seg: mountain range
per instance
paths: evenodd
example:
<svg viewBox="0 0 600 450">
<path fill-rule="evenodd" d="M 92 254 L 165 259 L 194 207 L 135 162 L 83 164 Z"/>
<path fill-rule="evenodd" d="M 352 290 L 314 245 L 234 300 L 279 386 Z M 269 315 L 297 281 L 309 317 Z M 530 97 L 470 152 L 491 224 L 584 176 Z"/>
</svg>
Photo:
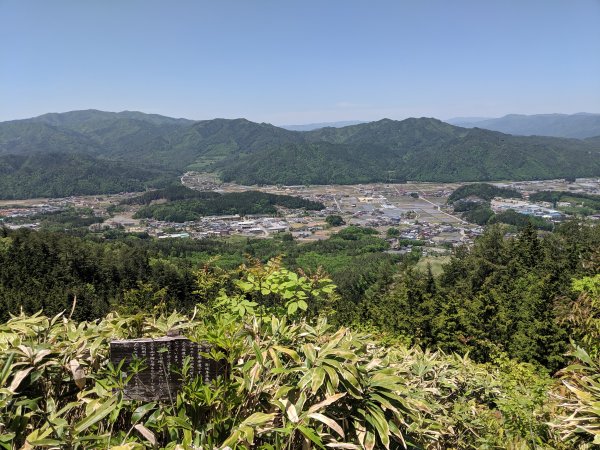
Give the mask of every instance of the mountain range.
<svg viewBox="0 0 600 450">
<path fill-rule="evenodd" d="M 413 118 L 397 121 L 387 119 L 337 128 L 328 127 L 305 131 L 292 131 L 265 123 L 257 123 L 242 119 L 218 119 L 194 121 L 128 111 L 117 113 L 88 110 L 57 114 L 47 114 L 34 118 L 0 123 L 0 198 L 13 198 L 46 195 L 60 196 L 82 193 L 109 193 L 164 185 L 188 170 L 216 172 L 224 180 L 247 184 L 321 184 L 416 180 L 423 181 L 485 181 L 505 179 L 535 179 L 600 175 L 600 139 L 575 139 L 515 136 L 478 128 L 462 128 L 431 118 Z"/>
<path fill-rule="evenodd" d="M 317 129 L 328 127 L 332 127 L 337 128 L 365 123 L 364 121 L 351 120 L 353 121 L 322 122 L 320 123 L 313 123 L 297 125 L 282 125 L 281 128 L 293 131 L 311 131 Z"/>
<path fill-rule="evenodd" d="M 600 114 L 583 113 L 571 114 L 548 114 L 526 115 L 512 114 L 497 118 L 458 118 L 447 120 L 451 124 L 462 127 L 471 128 L 475 127 L 497 131 L 509 134 L 531 136 L 531 135 L 576 138 L 582 139 L 596 136 L 600 136 Z"/>
</svg>

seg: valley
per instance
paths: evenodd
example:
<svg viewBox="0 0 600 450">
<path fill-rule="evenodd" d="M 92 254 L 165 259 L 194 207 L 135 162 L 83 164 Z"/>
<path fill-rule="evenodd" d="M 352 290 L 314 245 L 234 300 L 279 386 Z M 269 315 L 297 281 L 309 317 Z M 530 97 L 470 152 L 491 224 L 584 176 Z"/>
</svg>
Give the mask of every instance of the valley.
<svg viewBox="0 0 600 450">
<path fill-rule="evenodd" d="M 220 193 L 262 192 L 267 194 L 291 196 L 322 203 L 326 208 L 313 211 L 301 209 L 278 208 L 277 214 L 223 214 L 205 215 L 195 220 L 173 221 L 139 217 L 140 206 L 131 202 L 142 193 L 132 192 L 99 196 L 75 196 L 63 198 L 44 198 L 21 200 L 0 200 L 0 223 L 10 228 L 23 228 L 38 229 L 45 226 L 44 219 L 65 211 L 76 217 L 93 220 L 87 227 L 92 232 L 103 232 L 113 229 L 122 230 L 129 233 L 141 233 L 160 238 L 189 238 L 194 239 L 240 237 L 267 238 L 286 232 L 301 243 L 327 239 L 342 228 L 350 225 L 374 228 L 384 237 L 390 228 L 399 231 L 388 235 L 392 246 L 389 251 L 401 254 L 411 250 L 410 240 L 423 242 L 427 246 L 424 254 L 446 255 L 453 246 L 472 243 L 475 238 L 483 233 L 483 226 L 466 221 L 448 202 L 448 196 L 462 184 L 456 183 L 410 182 L 401 184 L 379 183 L 352 185 L 310 185 L 284 186 L 280 185 L 250 186 L 222 182 L 214 175 L 188 171 L 181 178 L 182 185 L 196 191 Z M 600 179 L 590 178 L 567 182 L 562 179 L 539 181 L 506 181 L 495 185 L 515 189 L 526 197 L 544 191 L 565 191 L 582 194 L 600 195 Z M 547 202 L 511 201 L 497 200 L 492 206 L 496 212 L 511 209 L 523 214 L 543 215 L 558 223 L 568 218 L 569 214 L 553 210 Z M 331 216 L 340 216 L 345 225 L 333 228 L 325 220 Z M 555 216 L 547 216 L 553 211 Z"/>
<path fill-rule="evenodd" d="M 600 450 L 600 57 L 600 0 L 569 2 L 379 1 L 290 1 L 280 2 L 0 0 L 1 35 L 0 106 L 0 450 Z"/>
</svg>

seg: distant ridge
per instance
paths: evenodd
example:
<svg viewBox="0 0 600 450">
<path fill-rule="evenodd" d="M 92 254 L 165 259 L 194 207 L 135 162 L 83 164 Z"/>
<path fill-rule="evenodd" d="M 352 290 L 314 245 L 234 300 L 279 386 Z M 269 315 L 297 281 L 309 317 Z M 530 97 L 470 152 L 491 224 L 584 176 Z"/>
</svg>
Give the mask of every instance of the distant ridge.
<svg viewBox="0 0 600 450">
<path fill-rule="evenodd" d="M 577 113 L 572 115 L 562 114 L 545 114 L 529 115 L 511 114 L 498 118 L 461 118 L 449 119 L 448 123 L 458 126 L 470 128 L 477 127 L 502 132 L 508 134 L 530 136 L 534 135 L 541 136 L 561 137 L 582 139 L 591 137 L 600 136 L 600 114 L 588 113 Z"/>
<path fill-rule="evenodd" d="M 124 119 L 139 120 L 157 125 L 172 124 L 190 124 L 195 121 L 182 118 L 173 118 L 156 114 L 149 114 L 135 111 L 108 112 L 92 109 L 86 110 L 73 111 L 62 113 L 47 113 L 31 119 L 23 119 L 29 121 L 43 122 L 52 125 L 59 126 L 74 127 L 83 126 L 87 124 L 92 124 L 107 120 Z"/>
<path fill-rule="evenodd" d="M 600 142 L 596 137 L 584 140 L 534 136 L 514 136 L 480 128 L 460 128 L 433 118 L 411 118 L 399 121 L 387 119 L 336 128 L 331 126 L 307 131 L 292 131 L 265 123 L 257 123 L 244 119 L 218 119 L 194 121 L 128 111 L 117 113 L 87 110 L 58 114 L 47 114 L 34 118 L 0 123 L 0 198 L 45 195 L 51 191 L 54 196 L 116 192 L 132 187 L 143 189 L 176 180 L 181 173 L 192 170 L 217 173 L 223 180 L 246 184 L 349 184 L 373 182 L 434 181 L 442 182 L 545 179 L 567 177 L 600 176 Z"/>
<path fill-rule="evenodd" d="M 360 121 L 354 120 L 352 121 L 323 122 L 321 123 L 313 123 L 298 125 L 282 125 L 281 128 L 293 131 L 311 131 L 317 129 L 328 127 L 332 127 L 337 128 L 343 127 L 365 123 L 365 121 Z"/>
<path fill-rule="evenodd" d="M 445 120 L 445 122 L 449 123 L 456 126 L 463 126 L 463 124 L 469 125 L 486 120 L 489 120 L 494 118 L 486 117 L 456 117 L 449 119 Z"/>
</svg>

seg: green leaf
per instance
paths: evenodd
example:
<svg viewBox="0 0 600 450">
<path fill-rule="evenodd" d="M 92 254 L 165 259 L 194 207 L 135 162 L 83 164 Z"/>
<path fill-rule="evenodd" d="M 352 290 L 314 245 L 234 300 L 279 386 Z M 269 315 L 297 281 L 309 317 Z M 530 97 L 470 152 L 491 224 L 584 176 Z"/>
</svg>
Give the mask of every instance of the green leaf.
<svg viewBox="0 0 600 450">
<path fill-rule="evenodd" d="M 299 364 L 301 363 L 301 359 L 297 352 L 295 350 L 289 349 L 285 347 L 279 346 L 273 346 L 272 348 L 278 351 L 279 352 L 286 354 L 295 362 Z"/>
<path fill-rule="evenodd" d="M 288 315 L 292 315 L 297 311 L 298 307 L 298 303 L 296 302 L 290 302 L 287 308 L 287 313 Z"/>
<path fill-rule="evenodd" d="M 110 398 L 103 404 L 97 409 L 80 421 L 74 426 L 74 433 L 77 434 L 81 434 L 81 433 L 95 424 L 111 413 L 116 407 L 117 397 Z"/>
<path fill-rule="evenodd" d="M 59 440 L 46 438 L 44 439 L 40 439 L 32 441 L 28 441 L 29 444 L 34 446 L 37 447 L 55 447 L 60 446 L 65 443 L 64 442 Z"/>
<path fill-rule="evenodd" d="M 236 282 L 236 285 L 244 292 L 251 292 L 254 286 L 252 283 L 250 283 L 239 280 L 239 281 Z"/>
<path fill-rule="evenodd" d="M 256 412 L 244 420 L 241 424 L 254 427 L 273 421 L 277 415 L 276 413 L 271 413 L 269 414 L 260 412 Z"/>
<path fill-rule="evenodd" d="M 371 414 L 365 414 L 365 419 L 377 430 L 379 438 L 387 450 L 389 447 L 389 442 L 390 444 L 389 435 L 390 433 L 388 424 L 383 413 L 380 409 L 371 407 L 366 407 Z"/>
<path fill-rule="evenodd" d="M 254 428 L 251 427 L 246 425 L 241 424 L 240 427 L 240 431 L 244 434 L 246 442 L 247 441 L 251 446 L 254 442 L 254 438 L 255 434 L 254 432 Z"/>
<path fill-rule="evenodd" d="M 324 378 L 325 380 L 325 375 L 326 373 L 324 369 L 320 367 L 317 367 L 313 369 L 312 373 L 311 392 L 314 394 L 320 389 L 323 384 Z"/>
<path fill-rule="evenodd" d="M 233 431 L 231 435 L 223 442 L 222 447 L 222 448 L 229 447 L 235 447 L 235 446 L 239 441 L 241 437 L 241 432 L 238 428 L 237 430 Z"/>
<path fill-rule="evenodd" d="M 264 357 L 261 350 L 259 346 L 256 342 L 253 342 L 252 345 L 254 351 L 256 356 L 257 361 L 261 366 L 264 365 Z"/>
<path fill-rule="evenodd" d="M 339 378 L 337 372 L 331 367 L 327 365 L 322 365 L 323 368 L 326 372 L 328 376 L 332 386 L 336 390 L 339 384 Z"/>
<path fill-rule="evenodd" d="M 0 442 L 10 442 L 15 438 L 16 434 L 14 433 L 2 433 L 4 434 L 0 434 Z"/>
<path fill-rule="evenodd" d="M 375 446 L 376 441 L 376 437 L 375 434 L 368 430 L 367 429 L 365 436 L 363 445 L 364 445 L 365 450 L 373 450 Z"/>
<path fill-rule="evenodd" d="M 147 413 L 156 407 L 156 402 L 151 402 L 153 403 L 148 403 L 140 406 L 134 411 L 132 415 L 131 420 L 132 423 L 136 423 L 140 421 Z"/>
<path fill-rule="evenodd" d="M 316 353 L 315 349 L 313 345 L 309 343 L 302 345 L 302 349 L 306 357 L 308 363 L 310 363 L 309 366 L 310 367 L 316 358 Z"/>
<path fill-rule="evenodd" d="M 298 429 L 305 437 L 311 441 L 320 448 L 323 449 L 325 448 L 321 439 L 313 430 L 307 427 L 300 425 L 298 425 Z"/>
<path fill-rule="evenodd" d="M 190 430 L 192 429 L 192 425 L 187 421 L 180 417 L 176 416 L 169 416 L 166 418 L 167 422 L 171 428 L 180 428 L 183 430 Z"/>
<path fill-rule="evenodd" d="M 331 285 L 327 285 L 322 287 L 321 289 L 324 293 L 328 293 L 329 294 L 333 292 L 336 288 L 336 286 L 332 284 Z"/>
<path fill-rule="evenodd" d="M 10 375 L 12 368 L 12 363 L 14 359 L 15 355 L 15 353 L 14 352 L 10 352 L 7 359 L 4 364 L 4 365 L 0 374 L 0 386 L 4 386 L 6 382 Z"/>
</svg>

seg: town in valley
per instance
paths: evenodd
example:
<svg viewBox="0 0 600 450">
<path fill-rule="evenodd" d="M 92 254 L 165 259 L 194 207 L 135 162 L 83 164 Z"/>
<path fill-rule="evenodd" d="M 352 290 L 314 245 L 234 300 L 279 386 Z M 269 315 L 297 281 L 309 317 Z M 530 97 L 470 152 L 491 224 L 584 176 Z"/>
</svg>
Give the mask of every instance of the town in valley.
<svg viewBox="0 0 600 450">
<path fill-rule="evenodd" d="M 0 201 L 0 224 L 13 229 L 26 227 L 34 230 L 44 226 L 44 218 L 66 211 L 70 211 L 93 222 L 87 227 L 90 231 L 99 233 L 114 229 L 129 233 L 141 233 L 161 239 L 176 238 L 193 239 L 241 237 L 268 238 L 287 232 L 300 243 L 325 239 L 341 229 L 326 222 L 328 217 L 339 216 L 345 226 L 352 225 L 374 228 L 392 244 L 387 252 L 402 254 L 413 251 L 416 243 L 422 255 L 440 265 L 445 262 L 453 247 L 472 243 L 475 237 L 483 233 L 484 227 L 465 221 L 447 200 L 451 193 L 462 184 L 456 183 L 409 182 L 401 184 L 383 183 L 348 185 L 278 186 L 244 186 L 232 183 L 222 183 L 213 175 L 187 171 L 181 178 L 181 183 L 190 189 L 223 193 L 242 192 L 251 190 L 299 197 L 323 203 L 325 209 L 318 211 L 279 209 L 277 216 L 255 215 L 243 216 L 235 215 L 204 216 L 198 220 L 180 223 L 133 218 L 140 205 L 123 204 L 124 200 L 131 199 L 141 193 L 130 192 L 111 195 Z M 522 194 L 522 199 L 495 198 L 490 203 L 493 212 L 500 212 L 508 210 L 558 223 L 571 216 L 566 212 L 578 205 L 565 202 L 554 203 L 528 201 L 530 194 L 542 191 L 562 191 L 592 195 L 600 195 L 600 178 L 581 179 L 573 180 L 545 180 L 491 183 L 496 186 L 515 189 Z M 587 217 L 591 220 L 600 219 L 600 215 L 592 214 Z"/>
</svg>

